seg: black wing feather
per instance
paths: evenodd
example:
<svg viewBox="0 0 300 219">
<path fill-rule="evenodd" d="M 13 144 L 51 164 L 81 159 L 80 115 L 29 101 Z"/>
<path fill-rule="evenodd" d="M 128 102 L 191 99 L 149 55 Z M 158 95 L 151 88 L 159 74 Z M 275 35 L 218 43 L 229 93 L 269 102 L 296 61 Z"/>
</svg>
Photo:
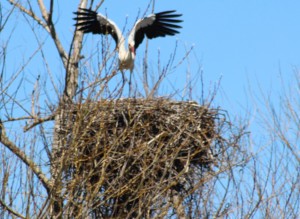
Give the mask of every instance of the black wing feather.
<svg viewBox="0 0 300 219">
<path fill-rule="evenodd" d="M 102 34 L 106 35 L 107 34 L 113 35 L 112 36 L 116 43 L 117 45 L 119 40 L 116 32 L 109 21 L 105 18 L 100 15 L 98 15 L 95 11 L 88 9 L 83 8 L 79 8 L 79 12 L 74 12 L 77 16 L 73 19 L 77 21 L 75 25 L 79 31 L 83 31 L 85 33 Z"/>
<path fill-rule="evenodd" d="M 150 39 L 158 37 L 164 37 L 168 35 L 172 36 L 179 33 L 180 32 L 176 29 L 183 28 L 180 26 L 176 24 L 182 22 L 182 20 L 177 19 L 173 19 L 182 16 L 181 14 L 174 14 L 177 12 L 174 10 L 169 10 L 171 11 L 166 11 L 154 14 L 155 15 L 155 19 L 153 22 L 148 25 L 144 26 L 142 26 L 136 31 L 134 38 L 135 44 L 135 48 L 136 50 L 143 40 L 145 36 L 145 35 Z M 142 22 L 145 21 L 151 18 L 147 17 L 140 21 L 142 25 L 143 25 Z"/>
</svg>

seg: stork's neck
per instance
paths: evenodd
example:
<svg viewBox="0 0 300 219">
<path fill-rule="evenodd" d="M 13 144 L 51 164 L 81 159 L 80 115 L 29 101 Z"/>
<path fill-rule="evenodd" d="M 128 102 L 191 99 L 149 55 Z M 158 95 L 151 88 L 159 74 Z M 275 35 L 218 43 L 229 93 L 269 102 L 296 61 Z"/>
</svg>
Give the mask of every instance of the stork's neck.
<svg viewBox="0 0 300 219">
<path fill-rule="evenodd" d="M 122 36 L 120 40 L 119 41 L 118 50 L 119 48 L 119 55 L 122 54 L 126 54 L 127 52 L 126 48 L 125 47 L 125 40 L 123 36 Z"/>
<path fill-rule="evenodd" d="M 118 47 L 119 51 L 119 58 L 121 61 L 130 60 L 134 60 L 135 58 L 135 57 L 125 46 L 125 42 L 122 38 L 122 41 L 121 39 Z"/>
</svg>

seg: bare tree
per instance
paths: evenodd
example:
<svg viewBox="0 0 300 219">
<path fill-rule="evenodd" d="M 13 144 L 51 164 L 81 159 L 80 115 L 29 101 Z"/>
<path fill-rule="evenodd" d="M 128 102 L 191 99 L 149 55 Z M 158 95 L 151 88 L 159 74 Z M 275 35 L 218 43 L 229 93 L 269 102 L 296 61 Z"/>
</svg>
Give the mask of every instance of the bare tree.
<svg viewBox="0 0 300 219">
<path fill-rule="evenodd" d="M 269 107 L 273 120 L 265 130 L 273 130 L 270 135 L 274 141 L 270 144 L 265 144 L 260 151 L 249 151 L 250 146 L 258 143 L 250 140 L 247 121 L 239 119 L 231 121 L 226 111 L 213 107 L 213 99 L 216 94 L 218 84 L 205 99 L 202 89 L 201 103 L 189 101 L 179 101 L 169 98 L 157 98 L 159 87 L 167 76 L 175 72 L 184 61 L 189 60 L 192 49 L 187 49 L 178 60 L 177 43 L 167 64 L 162 65 L 158 53 L 157 71 L 151 87 L 149 80 L 151 76 L 147 63 L 147 46 L 145 54 L 142 78 L 138 79 L 142 87 L 135 86 L 135 94 L 144 98 L 120 98 L 124 88 L 118 77 L 116 53 L 110 50 L 110 39 L 103 36 L 87 58 L 81 55 L 83 35 L 80 31 L 74 31 L 69 43 L 65 43 L 58 30 L 59 18 L 56 5 L 60 2 L 52 0 L 48 1 L 40 0 L 36 2 L 8 0 L 4 3 L 0 3 L 0 36 L 1 41 L 0 62 L 0 160 L 0 214 L 1 218 L 232 218 L 252 218 L 256 216 L 268 218 L 296 218 L 299 212 L 299 191 L 298 187 L 299 173 L 295 168 L 290 169 L 288 162 L 293 162 L 295 167 L 300 164 L 296 144 L 286 134 L 283 121 L 295 121 L 296 139 L 299 133 L 297 111 L 291 102 L 290 96 L 286 95 L 286 114 L 288 120 L 279 120 L 279 114 Z M 11 18 L 17 17 L 31 34 L 34 44 L 21 60 L 15 60 L 15 66 L 11 65 L 13 47 L 11 39 L 18 34 L 21 25 Z M 53 45 L 61 64 L 61 73 L 54 74 L 57 69 L 46 52 Z M 79 0 L 78 7 L 99 8 L 103 1 L 93 7 L 93 1 Z M 187 96 L 192 99 L 193 88 L 191 84 L 197 80 L 192 78 L 185 89 Z M 31 66 L 34 59 L 38 59 L 43 70 Z M 154 1 L 150 1 L 148 7 L 154 9 Z M 175 90 L 169 97 L 177 95 L 181 91 Z M 200 86 L 204 87 L 203 79 L 200 77 Z M 284 145 L 278 152 L 278 144 Z M 261 159 L 265 152 L 268 155 Z M 63 75 L 61 81 L 58 75 Z M 268 116 L 264 121 L 270 121 Z"/>
<path fill-rule="evenodd" d="M 299 149 L 299 137 L 300 133 L 299 112 L 299 72 L 297 69 L 293 75 L 285 74 L 280 73 L 281 90 L 277 93 L 271 92 L 267 94 L 262 92 L 258 94 L 252 90 L 251 93 L 256 95 L 251 96 L 258 107 L 262 103 L 263 107 L 258 108 L 257 120 L 263 133 L 263 140 L 258 139 L 254 142 L 260 150 L 255 156 L 257 170 L 256 171 L 257 179 L 256 183 L 260 188 L 260 203 L 256 211 L 261 213 L 265 218 L 297 218 L 300 210 L 299 187 L 300 173 L 299 166 L 300 162 Z M 287 78 L 291 78 L 290 82 Z"/>
<path fill-rule="evenodd" d="M 52 42 L 55 46 L 60 58 L 65 71 L 65 86 L 63 94 L 59 101 L 59 105 L 63 109 L 67 103 L 73 102 L 78 85 L 78 68 L 79 56 L 81 48 L 82 34 L 79 32 L 75 32 L 70 49 L 64 48 L 60 39 L 57 33 L 55 24 L 53 19 L 54 15 L 55 1 L 51 0 L 47 6 L 45 1 L 41 0 L 37 1 L 37 4 L 28 1 L 23 3 L 18 1 L 8 0 L 12 7 L 6 12 L 1 9 L 1 29 L 3 29 L 13 11 L 17 13 L 18 10 L 23 14 L 37 41 L 38 47 L 19 69 L 9 80 L 5 81 L 5 61 L 9 40 L 4 43 L 2 56 L 1 93 L 2 102 L 1 107 L 7 119 L 1 122 L 1 143 L 21 160 L 16 163 L 21 163 L 27 170 L 24 176 L 23 170 L 19 170 L 17 165 L 10 165 L 5 155 L 8 151 L 3 149 L 3 161 L 5 174 L 4 175 L 3 188 L 7 188 L 11 181 L 14 182 L 9 196 L 6 189 L 2 190 L 2 196 L 1 203 L 4 209 L 13 215 L 24 218 L 30 217 L 33 215 L 40 217 L 47 206 L 50 206 L 50 214 L 55 215 L 59 205 L 56 200 L 59 185 L 56 180 L 56 176 L 53 172 L 51 177 L 47 176 L 46 172 L 41 169 L 41 160 L 36 160 L 35 150 L 33 148 L 37 141 L 33 138 L 40 138 L 44 141 L 47 154 L 51 163 L 51 158 L 59 146 L 55 137 L 52 146 L 52 153 L 50 147 L 46 134 L 37 135 L 37 131 L 33 129 L 33 133 L 28 135 L 33 140 L 29 140 L 30 147 L 18 147 L 17 143 L 21 139 L 10 140 L 4 124 L 13 121 L 29 120 L 29 122 L 23 130 L 27 131 L 31 130 L 38 125 L 55 118 L 59 120 L 64 113 L 62 109 L 60 114 L 55 114 L 55 108 L 52 106 L 48 106 L 48 112 L 42 112 L 38 103 L 40 84 L 38 76 L 32 94 L 32 108 L 29 112 L 15 96 L 19 92 L 20 86 L 11 94 L 9 90 L 13 83 L 16 83 L 20 75 L 34 57 L 40 54 L 46 68 L 50 72 L 49 64 L 45 57 L 43 40 L 38 37 L 38 33 L 31 24 L 32 22 L 36 25 L 41 28 L 52 38 Z M 14 107 L 16 104 L 28 116 L 15 117 L 15 109 L 11 112 L 9 107 Z M 23 215 L 13 208 L 15 202 L 23 198 L 27 198 L 26 205 L 18 208 Z M 13 170 L 22 176 L 11 179 L 10 177 Z M 14 195 L 14 191 L 20 191 L 24 191 L 24 197 L 18 195 Z M 87 1 L 83 0 L 79 3 L 79 7 L 86 7 Z M 42 188 L 35 188 L 37 182 L 35 176 L 42 185 Z M 49 198 L 36 199 L 39 193 L 43 197 L 48 196 Z M 39 128 L 41 133 L 45 133 L 42 124 Z M 16 180 L 20 180 L 19 188 L 15 186 Z M 21 185 L 24 179 L 26 183 L 25 189 Z M 30 156 L 25 153 L 29 148 L 31 152 Z M 26 141 L 21 140 L 22 144 L 27 144 Z M 41 117 L 45 113 L 49 115 Z M 5 19 L 2 15 L 6 15 Z"/>
</svg>

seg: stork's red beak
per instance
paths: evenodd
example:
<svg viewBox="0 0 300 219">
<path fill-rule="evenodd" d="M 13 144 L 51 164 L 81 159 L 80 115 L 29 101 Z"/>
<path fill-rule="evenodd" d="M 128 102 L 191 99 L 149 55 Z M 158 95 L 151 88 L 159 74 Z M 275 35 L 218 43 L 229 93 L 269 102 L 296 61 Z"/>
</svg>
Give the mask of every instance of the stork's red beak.
<svg viewBox="0 0 300 219">
<path fill-rule="evenodd" d="M 134 54 L 134 57 L 136 55 L 135 50 L 135 48 L 134 47 L 130 47 L 130 52 Z"/>
</svg>

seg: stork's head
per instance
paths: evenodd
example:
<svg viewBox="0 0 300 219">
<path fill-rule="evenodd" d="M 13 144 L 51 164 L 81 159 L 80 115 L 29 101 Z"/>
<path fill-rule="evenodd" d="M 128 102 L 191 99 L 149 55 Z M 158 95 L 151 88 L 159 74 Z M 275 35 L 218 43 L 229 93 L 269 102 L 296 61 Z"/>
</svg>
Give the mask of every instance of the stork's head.
<svg viewBox="0 0 300 219">
<path fill-rule="evenodd" d="M 132 59 L 135 59 L 136 54 L 134 44 L 133 43 L 129 43 L 129 50 L 131 54 Z"/>
</svg>

